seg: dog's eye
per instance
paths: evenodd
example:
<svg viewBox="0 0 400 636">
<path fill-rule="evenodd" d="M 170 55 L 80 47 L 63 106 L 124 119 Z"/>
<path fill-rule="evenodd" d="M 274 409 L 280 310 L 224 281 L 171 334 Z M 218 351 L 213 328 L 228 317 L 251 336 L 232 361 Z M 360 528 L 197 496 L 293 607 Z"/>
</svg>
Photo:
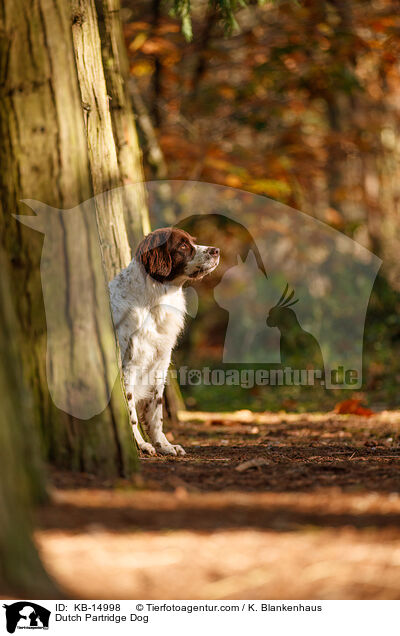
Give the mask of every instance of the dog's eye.
<svg viewBox="0 0 400 636">
<path fill-rule="evenodd" d="M 187 251 L 189 249 L 189 245 L 186 243 L 182 243 L 179 247 L 179 249 L 183 251 Z"/>
</svg>

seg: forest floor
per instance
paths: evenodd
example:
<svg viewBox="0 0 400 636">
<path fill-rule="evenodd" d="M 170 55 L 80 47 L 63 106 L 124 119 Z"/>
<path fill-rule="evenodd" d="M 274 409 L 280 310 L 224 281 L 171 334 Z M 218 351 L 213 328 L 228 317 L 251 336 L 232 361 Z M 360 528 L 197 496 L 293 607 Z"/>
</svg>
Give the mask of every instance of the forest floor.
<svg viewBox="0 0 400 636">
<path fill-rule="evenodd" d="M 107 599 L 257 599 L 400 599 L 400 411 L 386 411 L 368 418 L 333 414 L 259 414 L 242 411 L 233 414 L 185 413 L 173 436 L 188 450 L 184 458 L 142 458 L 140 476 L 133 481 L 103 482 L 87 474 L 53 473 L 52 502 L 39 509 L 36 539 L 47 569 L 72 598 Z"/>
</svg>

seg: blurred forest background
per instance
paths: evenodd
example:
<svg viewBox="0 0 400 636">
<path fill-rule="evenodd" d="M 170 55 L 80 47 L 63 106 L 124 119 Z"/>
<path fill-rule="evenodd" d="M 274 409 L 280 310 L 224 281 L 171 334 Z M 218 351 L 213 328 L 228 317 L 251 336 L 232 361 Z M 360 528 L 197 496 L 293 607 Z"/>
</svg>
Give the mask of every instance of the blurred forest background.
<svg viewBox="0 0 400 636">
<path fill-rule="evenodd" d="M 58 598 L 69 584 L 55 567 L 58 557 L 72 575 L 71 597 L 111 595 L 104 583 L 126 581 L 127 588 L 115 594 L 132 596 L 132 579 L 121 576 L 122 569 L 145 563 L 159 580 L 161 563 L 165 565 L 165 588 L 154 587 L 148 569 L 135 580 L 138 598 L 187 594 L 188 570 L 180 531 L 190 529 L 187 553 L 209 569 L 200 598 L 218 594 L 208 583 L 236 579 L 238 554 L 251 554 L 247 573 L 259 577 L 260 558 L 273 588 L 262 588 L 259 598 L 276 597 L 269 563 L 254 541 L 253 527 L 262 531 L 266 556 L 271 553 L 271 537 L 278 539 L 275 563 L 289 563 L 284 572 L 295 572 L 288 548 L 300 527 L 282 496 L 294 490 L 293 506 L 299 505 L 298 491 L 335 487 L 335 497 L 315 498 L 316 517 L 298 511 L 306 535 L 312 527 L 324 528 L 328 552 L 318 551 L 320 532 L 312 542 L 300 535 L 298 572 L 305 572 L 304 554 L 319 566 L 342 563 L 347 548 L 349 580 L 360 573 L 357 545 L 363 545 L 366 587 L 352 593 L 345 575 L 344 587 L 321 591 L 328 598 L 398 596 L 397 535 L 384 554 L 380 551 L 398 519 L 398 414 L 388 411 L 364 420 L 330 408 L 344 398 L 355 398 L 379 411 L 399 404 L 400 284 L 399 166 L 400 142 L 400 17 L 396 1 L 293 0 L 268 2 L 248 0 L 123 0 L 122 11 L 118 0 L 0 0 L 0 239 L 0 386 L 3 394 L 0 415 L 0 595 Z M 229 314 L 215 300 L 214 290 L 227 271 L 254 252 L 253 267 L 263 272 L 256 244 L 270 226 L 281 246 L 285 241 L 282 206 L 311 215 L 290 230 L 296 250 L 299 225 L 320 221 L 346 245 L 349 237 L 383 259 L 369 303 L 364 340 L 364 387 L 357 393 L 308 388 L 182 386 L 186 408 L 220 413 L 185 413 L 176 384 L 167 385 L 165 407 L 168 435 L 179 434 L 190 453 L 173 465 L 156 457 L 143 460 L 142 471 L 150 492 L 139 492 L 144 483 L 131 478 L 139 465 L 121 376 L 106 283 L 130 262 L 135 246 L 153 227 L 177 224 L 187 228 L 204 244 L 221 247 L 222 265 L 196 288 L 200 303 L 176 352 L 175 366 L 220 368 Z M 380 496 L 373 517 L 364 514 L 372 500 L 353 499 L 351 515 L 347 497 L 325 519 L 319 514 L 338 500 L 338 488 Z M 253 490 L 257 495 L 244 507 L 242 493 L 229 518 L 225 498 L 202 501 L 200 491 Z M 182 567 L 175 578 L 184 591 L 171 592 L 170 562 L 158 558 L 172 536 Z M 240 221 L 225 220 L 207 194 L 220 190 L 226 209 L 237 201 L 246 213 Z M 33 540 L 33 506 L 47 501 L 38 536 L 40 556 Z M 211 551 L 207 536 L 201 553 L 198 530 L 228 529 Z M 133 498 L 112 504 L 108 490 L 114 484 L 135 489 Z M 313 572 L 314 587 L 294 590 L 292 598 L 314 598 L 322 587 Z M 277 215 L 269 227 L 253 202 L 255 198 Z M 348 294 L 342 312 L 348 317 L 350 304 L 362 308 L 362 294 Z M 165 491 L 172 491 L 174 518 L 162 515 Z M 363 531 L 341 544 L 335 538 L 352 525 Z M 264 518 L 258 510 L 260 491 L 276 491 L 277 499 L 264 499 Z M 295 258 L 286 263 L 287 282 L 296 277 Z M 84 493 L 86 485 L 108 491 L 99 498 Z M 281 414 L 221 413 L 245 408 Z M 65 498 L 49 495 L 49 486 L 68 491 Z M 70 554 L 77 529 L 84 544 Z M 371 578 L 371 554 L 379 557 L 379 568 Z M 89 581 L 102 584 L 83 591 L 78 586 Z M 270 504 L 278 501 L 276 520 L 270 517 Z M 252 585 L 245 584 L 242 598 L 251 598 Z M 282 526 L 283 507 L 293 521 Z M 212 550 L 216 551 L 221 570 L 213 566 Z M 376 527 L 369 544 L 364 530 Z M 286 412 L 322 410 L 320 415 Z M 185 498 L 200 495 L 193 508 Z M 120 521 L 110 512 L 114 505 L 120 510 Z M 331 313 L 324 328 L 333 333 Z M 179 500 L 186 509 L 186 519 L 176 505 Z M 236 526 L 238 543 L 230 543 Z M 385 579 L 389 592 L 376 583 Z M 263 264 L 268 274 L 273 258 Z M 336 261 L 346 262 L 339 249 Z M 186 189 L 189 182 L 203 188 Z M 373 415 L 368 409 L 354 415 Z"/>
<path fill-rule="evenodd" d="M 400 19 L 398 2 L 382 0 L 371 1 L 318 0 L 239 4 L 232 20 L 221 20 L 221 10 L 202 0 L 191 2 L 191 25 L 183 2 L 175 3 L 185 25 L 168 4 L 158 0 L 123 0 L 122 16 L 130 63 L 130 90 L 134 102 L 147 179 L 190 179 L 234 187 L 275 199 L 321 220 L 368 248 L 383 260 L 370 301 L 365 332 L 363 391 L 358 397 L 377 407 L 398 405 L 400 322 L 399 307 L 400 276 L 399 171 L 400 145 Z M 324 408 L 350 396 L 348 391 L 319 392 L 299 388 L 271 389 L 260 388 L 228 390 L 224 387 L 182 387 L 189 408 L 216 409 L 299 409 Z M 201 299 L 198 317 L 192 321 L 177 355 L 177 363 L 221 368 L 221 354 L 226 325 L 224 311 L 216 312 L 212 291 L 225 270 L 224 259 L 218 271 L 196 288 Z M 234 249 L 235 237 L 231 229 L 210 221 L 199 230 L 201 240 Z M 179 210 L 170 210 L 169 222 L 179 222 Z M 246 227 L 257 237 L 257 219 Z"/>
</svg>

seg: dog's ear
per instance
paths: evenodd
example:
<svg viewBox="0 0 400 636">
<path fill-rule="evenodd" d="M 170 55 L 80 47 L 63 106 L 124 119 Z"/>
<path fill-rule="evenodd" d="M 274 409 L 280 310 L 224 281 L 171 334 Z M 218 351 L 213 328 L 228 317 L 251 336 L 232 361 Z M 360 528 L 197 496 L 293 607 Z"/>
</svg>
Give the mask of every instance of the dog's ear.
<svg viewBox="0 0 400 636">
<path fill-rule="evenodd" d="M 143 266 L 145 270 L 151 277 L 160 282 L 163 282 L 171 272 L 172 266 L 172 259 L 169 251 L 168 244 L 169 232 L 166 230 L 152 233 L 145 237 L 139 245 L 136 252 L 136 257 Z"/>
</svg>

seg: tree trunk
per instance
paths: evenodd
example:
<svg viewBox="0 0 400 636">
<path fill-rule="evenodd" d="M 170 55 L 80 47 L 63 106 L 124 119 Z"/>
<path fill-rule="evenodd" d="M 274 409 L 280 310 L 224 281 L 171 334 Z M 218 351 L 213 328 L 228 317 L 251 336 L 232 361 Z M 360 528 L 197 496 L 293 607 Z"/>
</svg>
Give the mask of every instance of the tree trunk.
<svg viewBox="0 0 400 636">
<path fill-rule="evenodd" d="M 94 0 L 72 0 L 72 29 L 76 63 L 87 135 L 90 170 L 94 194 L 105 194 L 97 200 L 99 230 L 107 277 L 111 279 L 130 262 L 130 251 L 124 218 L 124 202 L 121 190 L 110 191 L 122 185 L 113 133 L 109 104 L 102 61 L 100 37 Z"/>
<path fill-rule="evenodd" d="M 168 170 L 166 162 L 156 134 L 154 126 L 144 101 L 138 88 L 134 77 L 130 77 L 128 83 L 129 92 L 134 106 L 138 127 L 144 141 L 145 151 L 145 157 L 150 167 L 155 178 L 161 180 L 167 179 L 168 175 Z"/>
<path fill-rule="evenodd" d="M 159 55 L 155 52 L 154 59 L 153 88 L 153 103 L 152 112 L 154 121 L 157 128 L 161 128 L 162 121 L 160 104 L 162 97 L 162 64 Z M 153 35 L 157 36 L 161 15 L 161 8 L 162 0 L 152 0 L 152 12 L 153 16 L 152 25 L 152 29 Z"/>
<path fill-rule="evenodd" d="M 73 208 L 93 196 L 85 131 L 71 35 L 71 15 L 69 6 L 61 0 L 37 0 L 28 11 L 23 0 L 0 0 L 3 38 L 0 53 L 1 83 L 0 120 L 2 143 L 0 151 L 0 183 L 1 195 L 0 228 L 9 261 L 12 265 L 12 280 L 17 316 L 24 338 L 21 348 L 25 376 L 33 391 L 35 420 L 41 428 L 47 456 L 59 466 L 111 475 L 130 474 L 136 459 L 122 387 L 118 374 L 115 340 L 98 242 L 97 222 L 99 222 L 108 272 L 128 256 L 128 246 L 120 225 L 122 210 L 109 211 L 115 226 L 110 229 L 107 219 L 91 213 L 83 206 L 62 215 L 57 210 Z M 41 279 L 39 270 L 42 248 L 42 236 L 21 226 L 12 216 L 13 212 L 26 210 L 20 199 L 28 198 L 54 206 L 56 214 L 52 217 L 50 239 L 44 225 L 48 212 L 37 217 L 25 217 L 26 224 L 46 232 Z M 75 400 L 79 387 L 97 397 L 100 405 L 115 383 L 111 400 L 98 415 L 83 422 L 75 411 Z M 46 366 L 46 324 L 41 285 L 46 294 L 47 330 L 48 342 Z M 104 240 L 112 231 L 117 238 L 105 247 Z M 102 132 L 103 149 L 113 141 Z M 55 394 L 64 406 L 58 409 L 51 398 Z M 43 212 L 41 204 L 30 202 L 33 209 Z M 112 185 L 112 167 L 104 186 Z M 121 239 L 121 257 L 114 245 Z M 96 157 L 91 156 L 89 162 L 93 165 Z M 101 187 L 93 177 L 95 187 Z"/>
<path fill-rule="evenodd" d="M 129 74 L 128 61 L 120 17 L 120 0 L 96 0 L 102 45 L 103 60 L 108 94 L 110 98 L 111 115 L 119 165 L 123 185 L 136 184 L 124 189 L 125 203 L 125 220 L 130 244 L 134 249 L 143 236 L 150 231 L 150 221 L 144 185 L 144 176 L 142 164 L 142 154 L 140 150 L 131 102 L 131 92 L 127 85 Z M 147 133 L 147 141 L 153 136 L 150 155 L 154 158 L 154 165 L 163 170 L 156 173 L 157 178 L 165 178 L 167 169 L 148 116 L 139 94 L 136 94 L 135 104 L 136 114 Z M 177 381 L 173 377 L 166 387 L 164 397 L 164 414 L 172 426 L 178 421 L 178 410 L 183 408 L 183 399 Z M 164 184 L 161 190 L 164 196 L 163 207 L 167 222 L 173 224 L 175 220 L 173 206 L 170 202 L 171 192 L 168 184 Z"/>
<path fill-rule="evenodd" d="M 340 144 L 338 138 L 341 133 L 340 126 L 342 119 L 339 106 L 335 94 L 331 93 L 326 100 L 327 113 L 327 117 L 330 133 L 330 138 L 327 150 L 327 167 L 326 165 L 328 198 L 330 208 L 337 211 L 342 212 L 342 206 L 343 196 L 340 191 L 343 182 L 342 173 L 342 167 L 345 163 L 343 153 L 340 148 Z"/>
<path fill-rule="evenodd" d="M 126 83 L 129 73 L 128 61 L 120 17 L 120 0 L 96 0 L 102 46 L 103 61 L 108 95 L 110 99 L 110 109 L 118 162 L 122 185 L 126 186 L 132 184 L 134 186 L 124 189 L 125 209 L 125 220 L 129 241 L 133 251 L 144 235 L 148 234 L 151 228 L 144 184 L 144 176 L 142 164 L 142 154 L 139 144 L 131 102 Z"/>
<path fill-rule="evenodd" d="M 13 310 L 9 286 L 9 276 L 5 259 L 0 251 L 0 386 L 2 397 L 2 407 L 0 411 L 0 464 L 1 468 L 0 489 L 0 594 L 4 597 L 27 593 L 30 597 L 47 598 L 59 595 L 56 588 L 44 570 L 31 537 L 31 499 L 43 498 L 44 490 L 38 446 L 35 442 L 34 429 L 29 406 L 30 396 L 23 384 L 17 341 L 16 320 Z"/>
</svg>

